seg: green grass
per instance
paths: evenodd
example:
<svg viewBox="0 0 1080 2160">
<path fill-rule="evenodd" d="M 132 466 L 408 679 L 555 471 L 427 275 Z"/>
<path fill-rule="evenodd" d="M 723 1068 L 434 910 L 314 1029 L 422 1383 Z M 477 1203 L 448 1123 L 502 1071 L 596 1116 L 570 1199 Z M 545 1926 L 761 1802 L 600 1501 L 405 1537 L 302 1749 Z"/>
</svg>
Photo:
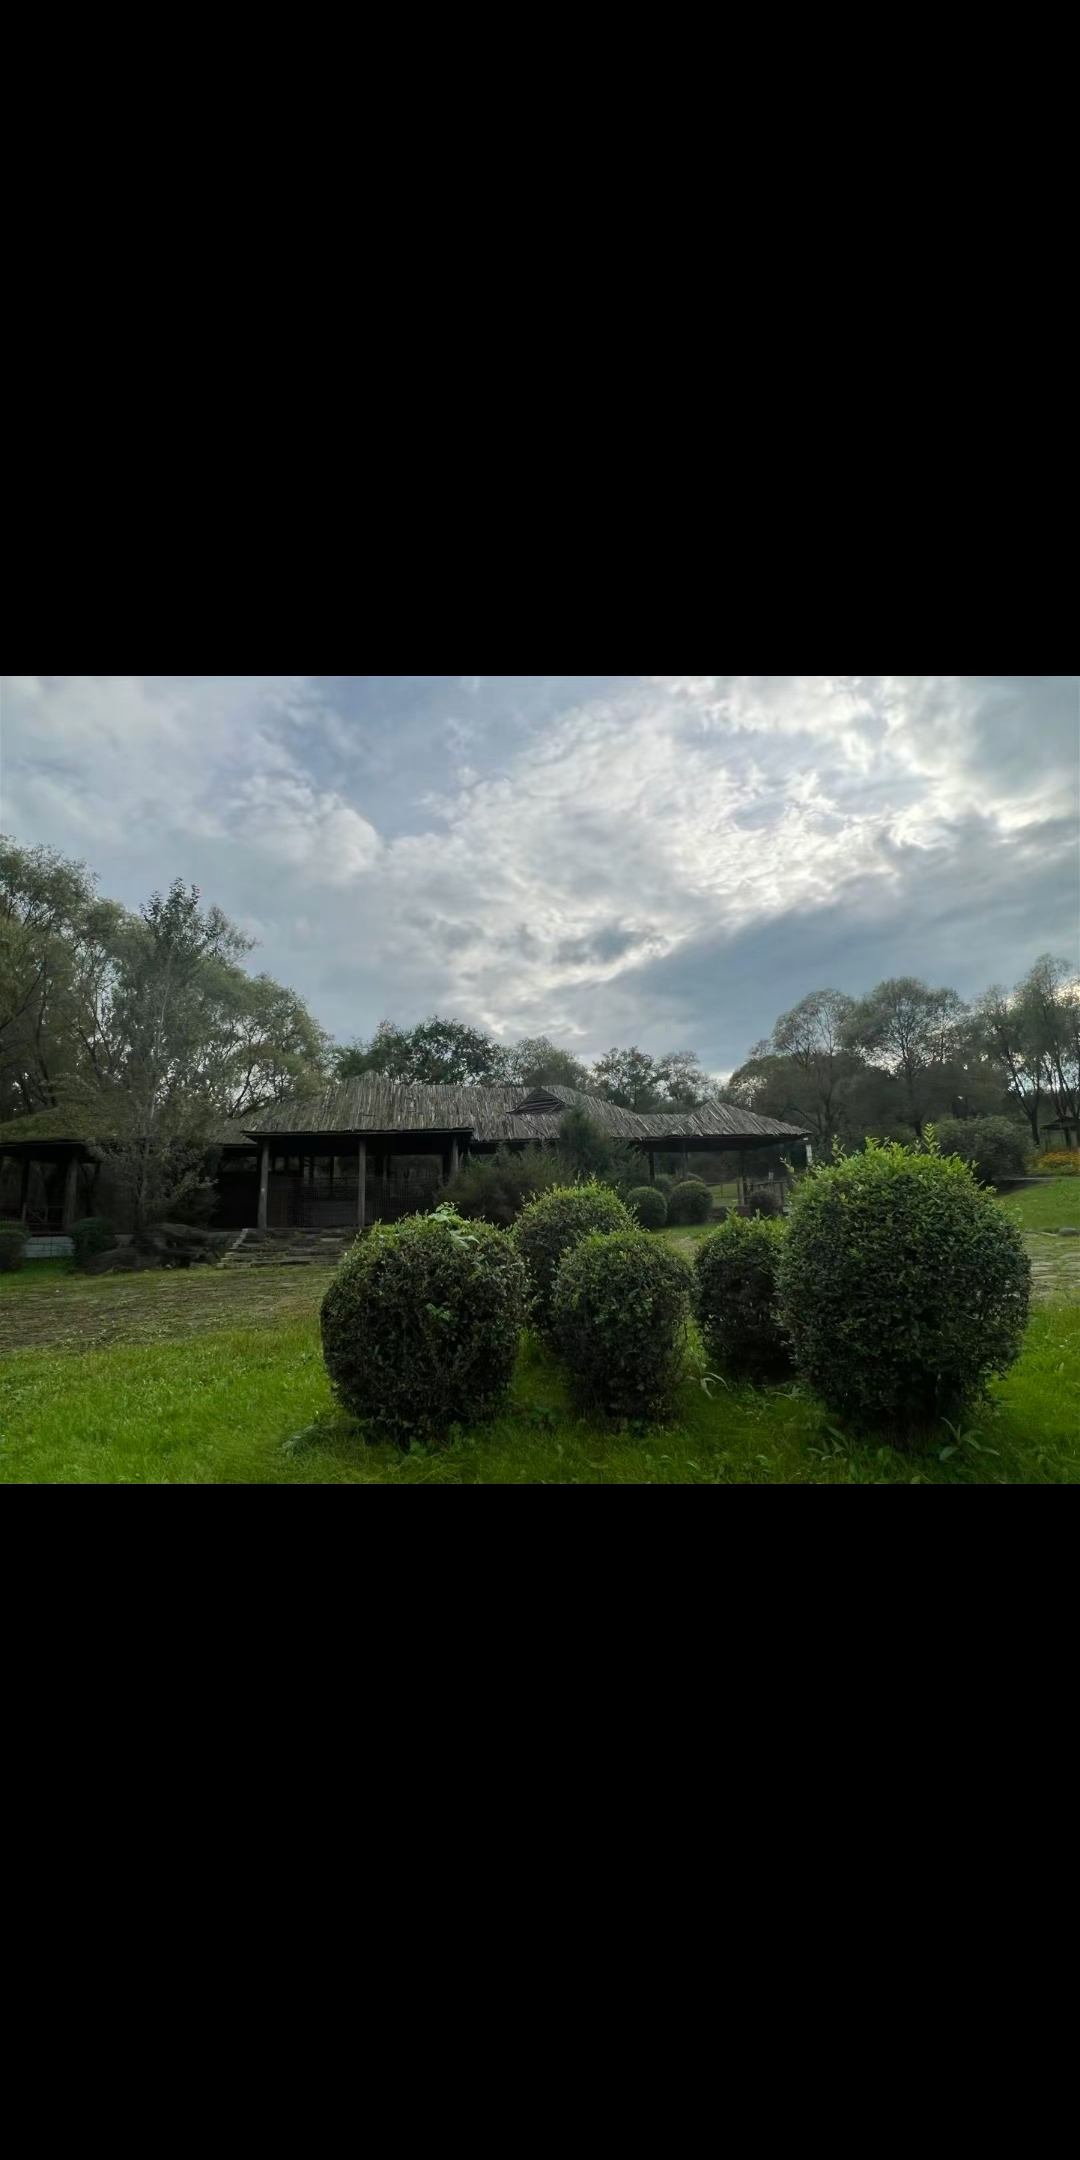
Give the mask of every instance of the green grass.
<svg viewBox="0 0 1080 2160">
<path fill-rule="evenodd" d="M 1047 1179 L 1039 1184 L 1022 1187 L 1010 1194 L 1003 1195 L 1000 1204 L 1013 1213 L 1017 1213 L 1025 1231 L 1042 1231 L 1068 1226 L 1080 1227 L 1080 1178 L 1065 1177 L 1058 1179 Z"/>
<path fill-rule="evenodd" d="M 632 1483 L 637 1484 L 1080 1483 L 1080 1310 L 1054 1306 L 1036 1313 L 1022 1360 L 971 1425 L 972 1434 L 946 1462 L 848 1442 L 832 1430 L 825 1412 L 798 1390 L 718 1389 L 711 1400 L 692 1379 L 685 1386 L 678 1426 L 646 1432 L 613 1431 L 575 1416 L 559 1369 L 533 1338 L 525 1338 L 508 1411 L 491 1425 L 462 1433 L 444 1452 L 402 1454 L 390 1445 L 369 1446 L 333 1402 L 319 1354 L 314 1296 L 326 1278 L 306 1278 L 309 1308 L 304 1318 L 99 1348 L 15 1352 L 0 1365 L 0 1482 L 111 1483 Z M 267 1271 L 258 1287 L 267 1299 L 279 1271 Z M 295 1298 L 296 1283 L 286 1276 L 282 1296 Z"/>
<path fill-rule="evenodd" d="M 677 1426 L 645 1432 L 613 1431 L 576 1416 L 559 1369 L 534 1339 L 525 1337 L 507 1412 L 491 1425 L 462 1433 L 438 1454 L 369 1445 L 333 1402 L 319 1352 L 316 1309 L 330 1275 L 313 1269 L 211 1270 L 97 1278 L 72 1276 L 64 1262 L 37 1263 L 0 1281 L 0 1483 L 638 1483 L 738 1484 L 937 1483 L 1080 1483 L 1080 1275 L 1053 1272 L 1080 1268 L 1079 1241 L 1048 1236 L 1056 1215 L 1072 1221 L 1080 1194 L 1064 1179 L 1056 1187 L 1028 1188 L 1003 1204 L 1019 1210 L 1034 1255 L 1039 1298 L 1022 1357 L 944 1463 L 938 1445 L 919 1458 L 842 1438 L 820 1406 L 797 1389 L 716 1388 L 711 1399 L 692 1377 L 684 1388 Z M 661 1233 L 691 1258 L 707 1227 Z"/>
</svg>

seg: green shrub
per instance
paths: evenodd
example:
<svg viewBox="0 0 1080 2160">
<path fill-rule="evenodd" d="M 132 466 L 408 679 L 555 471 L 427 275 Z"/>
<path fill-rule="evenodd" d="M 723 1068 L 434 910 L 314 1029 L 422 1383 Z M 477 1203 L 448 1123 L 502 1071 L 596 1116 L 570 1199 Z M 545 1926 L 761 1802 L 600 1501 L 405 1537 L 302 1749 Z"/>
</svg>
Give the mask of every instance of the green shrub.
<svg viewBox="0 0 1080 2160">
<path fill-rule="evenodd" d="M 642 1186 L 631 1189 L 625 1196 L 625 1205 L 644 1229 L 655 1231 L 663 1228 L 667 1220 L 668 1210 L 665 1195 L 653 1186 Z"/>
<path fill-rule="evenodd" d="M 572 1177 L 584 1179 L 597 1178 L 624 1191 L 640 1182 L 641 1157 L 629 1143 L 616 1139 L 579 1107 L 570 1107 L 563 1113 L 558 1130 L 559 1152 L 572 1167 Z"/>
<path fill-rule="evenodd" d="M 504 1146 L 488 1157 L 476 1157 L 458 1171 L 444 1189 L 443 1202 L 465 1218 L 482 1218 L 508 1229 L 524 1208 L 540 1191 L 567 1184 L 573 1177 L 573 1166 L 561 1153 L 536 1147 L 517 1150 Z"/>
<path fill-rule="evenodd" d="M 1080 1175 L 1080 1150 L 1049 1150 L 1041 1154 L 1036 1165 L 1038 1171 L 1058 1176 Z"/>
<path fill-rule="evenodd" d="M 1025 1176 L 1030 1166 L 1033 1151 L 1029 1134 L 1025 1126 L 1000 1115 L 943 1120 L 931 1128 L 936 1145 L 943 1155 L 957 1155 L 970 1164 L 981 1184 L 993 1184 Z"/>
<path fill-rule="evenodd" d="M 1030 1268 L 1020 1228 L 959 1160 L 868 1141 L 865 1152 L 810 1174 L 800 1183 L 779 1264 L 780 1306 L 804 1377 L 832 1410 L 863 1430 L 880 1430 L 900 1440 L 916 1438 L 946 1417 L 954 1418 L 981 1392 L 990 1374 L 1006 1372 L 1019 1354 L 1028 1313 Z"/>
<path fill-rule="evenodd" d="M 668 1197 L 668 1225 L 699 1225 L 709 1220 L 712 1204 L 711 1190 L 700 1179 L 688 1178 L 677 1181 Z"/>
<path fill-rule="evenodd" d="M 786 1222 L 731 1216 L 699 1245 L 695 1262 L 696 1311 L 709 1363 L 723 1373 L 756 1380 L 779 1376 L 791 1369 L 792 1351 L 780 1319 L 776 1277 L 780 1255 L 787 1232 Z"/>
<path fill-rule="evenodd" d="M 95 1254 L 116 1248 L 116 1227 L 105 1218 L 89 1217 L 75 1223 L 71 1231 L 76 1266 L 82 1266 Z"/>
<path fill-rule="evenodd" d="M 746 1219 L 782 1217 L 783 1212 L 783 1200 L 780 1191 L 767 1188 L 757 1188 L 751 1192 L 745 1204 L 738 1212 Z"/>
<path fill-rule="evenodd" d="M 26 1231 L 20 1222 L 4 1220 L 0 1222 L 0 1272 L 12 1272 L 22 1267 L 25 1255 Z"/>
<path fill-rule="evenodd" d="M 654 1187 L 662 1192 L 666 1199 L 676 1180 L 670 1175 L 657 1173 L 653 1181 Z"/>
<path fill-rule="evenodd" d="M 530 1313 L 533 1324 L 543 1333 L 549 1332 L 556 1271 L 565 1253 L 590 1233 L 632 1229 L 633 1221 L 620 1199 L 606 1186 L 595 1180 L 571 1187 L 556 1188 L 540 1196 L 523 1210 L 513 1231 L 514 1246 L 524 1264 L 529 1285 Z"/>
<path fill-rule="evenodd" d="M 473 1422 L 496 1412 L 510 1382 L 524 1315 L 524 1269 L 506 1234 L 483 1221 L 467 1222 L 445 1208 L 431 1215 L 410 1217 L 394 1225 L 377 1225 L 353 1246 L 324 1296 L 320 1315 L 323 1354 L 331 1382 L 344 1405 L 378 1432 L 408 1444 L 412 1438 L 439 1439 L 454 1422 Z"/>
<path fill-rule="evenodd" d="M 683 1370 L 692 1278 L 686 1263 L 665 1244 L 636 1229 L 589 1235 L 564 1257 L 557 1272 L 553 1309 L 553 1334 L 557 1351 L 567 1367 L 576 1394 L 584 1407 L 620 1417 L 653 1420 L 672 1415 Z"/>
</svg>

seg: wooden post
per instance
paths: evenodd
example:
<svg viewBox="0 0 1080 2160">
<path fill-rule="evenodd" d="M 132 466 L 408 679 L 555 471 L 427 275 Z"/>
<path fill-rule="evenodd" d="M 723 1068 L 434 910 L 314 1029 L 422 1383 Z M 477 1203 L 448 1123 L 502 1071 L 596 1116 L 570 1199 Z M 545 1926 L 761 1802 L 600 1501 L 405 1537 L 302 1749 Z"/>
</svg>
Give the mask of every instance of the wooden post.
<svg viewBox="0 0 1080 2160">
<path fill-rule="evenodd" d="M 358 1145 L 358 1230 L 362 1232 L 365 1226 L 366 1196 L 366 1139 L 360 1138 Z"/>
<path fill-rule="evenodd" d="M 459 1152 L 459 1145 L 456 1137 L 452 1139 L 450 1155 L 450 1174 L 451 1178 L 457 1173 L 460 1159 Z"/>
<path fill-rule="evenodd" d="M 25 1224 L 28 1204 L 29 1188 L 31 1166 L 31 1157 L 27 1154 L 23 1157 L 21 1169 L 20 1220 Z"/>
<path fill-rule="evenodd" d="M 268 1189 L 270 1146 L 269 1141 L 264 1141 L 261 1146 L 260 1157 L 260 1175 L 258 1209 L 258 1227 L 264 1230 L 267 1226 L 268 1204 Z"/>
<path fill-rule="evenodd" d="M 655 1167 L 654 1152 L 651 1148 L 648 1152 L 648 1159 L 650 1182 L 655 1182 Z"/>
<path fill-rule="evenodd" d="M 74 1221 L 77 1201 L 78 1157 L 73 1153 L 66 1167 L 62 1222 L 62 1229 L 65 1234 L 69 1232 Z"/>
</svg>

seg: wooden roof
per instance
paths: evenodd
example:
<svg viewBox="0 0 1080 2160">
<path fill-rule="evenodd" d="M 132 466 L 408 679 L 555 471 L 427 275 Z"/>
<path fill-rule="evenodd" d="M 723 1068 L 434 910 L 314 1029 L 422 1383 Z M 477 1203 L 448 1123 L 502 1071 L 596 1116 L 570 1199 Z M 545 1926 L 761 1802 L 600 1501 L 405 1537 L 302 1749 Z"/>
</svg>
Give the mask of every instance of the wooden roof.
<svg viewBox="0 0 1080 2160">
<path fill-rule="evenodd" d="M 468 1136 L 480 1146 L 507 1140 L 549 1141 L 557 1138 L 560 1121 L 567 1108 L 579 1108 L 613 1138 L 676 1146 L 684 1139 L 754 1143 L 807 1137 L 804 1129 L 711 1101 L 693 1110 L 641 1113 L 626 1110 L 601 1097 L 558 1085 L 526 1096 L 519 1087 L 401 1084 L 372 1074 L 343 1081 L 319 1094 L 273 1105 L 243 1125 L 251 1137 L 440 1132 Z M 539 1109 L 538 1095 L 558 1107 Z"/>
</svg>

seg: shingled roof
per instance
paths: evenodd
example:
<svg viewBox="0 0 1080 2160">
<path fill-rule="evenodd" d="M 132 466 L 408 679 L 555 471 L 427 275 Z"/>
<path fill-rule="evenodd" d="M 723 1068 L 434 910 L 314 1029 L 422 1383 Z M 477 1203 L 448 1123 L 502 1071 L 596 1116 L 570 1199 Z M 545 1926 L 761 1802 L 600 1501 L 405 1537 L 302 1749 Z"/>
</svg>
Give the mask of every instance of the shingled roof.
<svg viewBox="0 0 1080 2160">
<path fill-rule="evenodd" d="M 556 1085 L 528 1094 L 513 1086 L 424 1085 L 399 1083 L 372 1074 L 346 1080 L 318 1094 L 273 1105 L 243 1124 L 253 1138 L 331 1135 L 450 1133 L 471 1138 L 476 1145 L 493 1145 L 505 1140 L 550 1141 L 557 1138 L 561 1118 L 567 1108 L 579 1108 L 613 1138 L 676 1145 L 688 1139 L 747 1144 L 807 1137 L 804 1129 L 712 1101 L 692 1110 L 641 1114 L 621 1108 L 603 1097 Z M 550 1109 L 534 1107 L 542 1101 L 559 1105 Z"/>
</svg>

